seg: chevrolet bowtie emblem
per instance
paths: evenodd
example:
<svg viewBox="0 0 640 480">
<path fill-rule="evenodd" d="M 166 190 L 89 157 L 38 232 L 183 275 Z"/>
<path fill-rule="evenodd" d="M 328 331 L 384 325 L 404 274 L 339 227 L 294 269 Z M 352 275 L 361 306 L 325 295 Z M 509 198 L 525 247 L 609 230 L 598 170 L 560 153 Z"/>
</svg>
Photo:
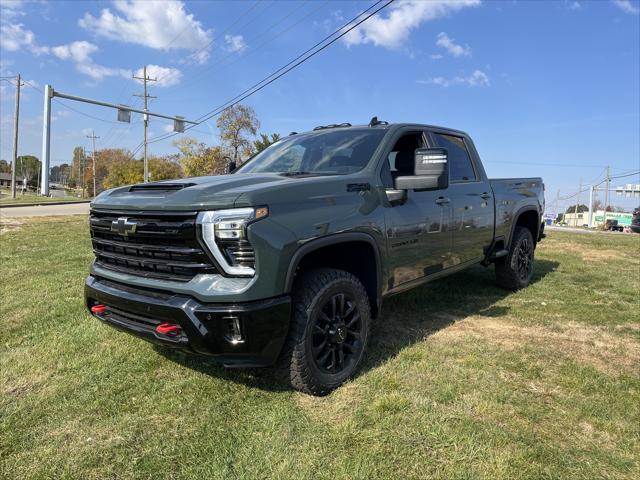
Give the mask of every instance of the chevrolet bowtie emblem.
<svg viewBox="0 0 640 480">
<path fill-rule="evenodd" d="M 135 221 L 131 221 L 126 217 L 121 217 L 116 220 L 113 220 L 111 224 L 111 231 L 125 236 L 135 233 L 137 225 Z"/>
</svg>

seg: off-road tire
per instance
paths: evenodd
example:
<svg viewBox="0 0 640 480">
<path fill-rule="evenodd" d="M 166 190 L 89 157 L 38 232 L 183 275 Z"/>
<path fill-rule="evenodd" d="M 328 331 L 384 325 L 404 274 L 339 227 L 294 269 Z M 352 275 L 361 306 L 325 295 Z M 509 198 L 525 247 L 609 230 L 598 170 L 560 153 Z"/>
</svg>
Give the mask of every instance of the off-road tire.
<svg viewBox="0 0 640 480">
<path fill-rule="evenodd" d="M 495 271 L 497 284 L 503 288 L 510 290 L 517 290 L 528 286 L 533 276 L 533 267 L 535 248 L 533 237 L 529 229 L 519 226 L 515 228 L 508 255 L 495 261 Z M 529 264 L 525 273 L 523 264 L 524 260 L 523 257 L 528 257 Z"/>
<path fill-rule="evenodd" d="M 280 365 L 284 370 L 291 384 L 295 389 L 316 396 L 322 396 L 329 393 L 354 374 L 360 363 L 367 344 L 371 314 L 368 296 L 363 286 L 357 277 L 345 271 L 325 268 L 306 271 L 296 280 L 292 296 L 292 311 L 288 339 L 280 359 Z M 314 342 L 319 340 L 317 336 L 327 335 L 314 330 L 315 326 L 326 325 L 320 323 L 328 316 L 323 314 L 329 302 L 342 295 L 343 305 L 355 306 L 355 313 L 359 315 L 359 335 L 346 333 L 348 340 L 359 345 L 355 353 L 348 352 L 343 348 L 343 357 L 344 369 L 336 373 L 331 373 L 319 366 Z M 344 363 L 349 354 L 349 364 Z M 332 342 L 330 346 L 337 347 Z"/>
</svg>

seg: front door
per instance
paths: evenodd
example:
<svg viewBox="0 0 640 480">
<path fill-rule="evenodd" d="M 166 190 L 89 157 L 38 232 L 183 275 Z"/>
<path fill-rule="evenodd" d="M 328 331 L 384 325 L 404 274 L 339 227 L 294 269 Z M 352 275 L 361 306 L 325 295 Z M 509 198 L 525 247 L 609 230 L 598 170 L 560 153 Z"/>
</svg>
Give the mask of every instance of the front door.
<svg viewBox="0 0 640 480">
<path fill-rule="evenodd" d="M 450 260 L 452 237 L 450 226 L 452 211 L 451 206 L 442 191 L 419 191 L 409 190 L 403 204 L 389 205 L 385 212 L 385 216 L 390 279 L 389 288 L 394 288 L 404 283 L 418 279 L 446 268 Z M 423 131 L 402 131 L 388 153 L 381 175 L 385 187 L 393 188 L 394 179 L 398 176 L 414 175 L 414 150 L 428 146 Z"/>
</svg>

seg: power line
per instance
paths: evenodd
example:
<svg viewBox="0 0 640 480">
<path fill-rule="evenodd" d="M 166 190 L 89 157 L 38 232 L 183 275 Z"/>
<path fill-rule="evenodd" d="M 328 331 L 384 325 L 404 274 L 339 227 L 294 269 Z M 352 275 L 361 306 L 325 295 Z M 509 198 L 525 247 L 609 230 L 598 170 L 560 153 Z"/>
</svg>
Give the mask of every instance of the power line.
<svg viewBox="0 0 640 480">
<path fill-rule="evenodd" d="M 190 79 L 191 82 L 197 83 L 202 76 L 214 68 L 220 66 L 227 68 L 234 64 L 251 56 L 258 52 L 265 46 L 289 31 L 298 25 L 303 21 L 321 9 L 327 4 L 329 0 L 324 0 L 318 7 L 311 10 L 292 24 L 287 27 L 268 39 L 254 47 L 252 47 L 249 53 L 232 61 L 225 64 L 226 59 L 239 55 L 239 51 L 230 52 L 208 66 Z M 287 14 L 270 27 L 247 41 L 247 43 L 252 43 L 257 39 L 265 35 L 293 15 L 304 6 L 304 4 L 297 7 L 292 11 Z"/>
<path fill-rule="evenodd" d="M 201 124 L 219 114 L 225 109 L 233 106 L 266 87 L 280 78 L 298 66 L 302 64 L 324 50 L 344 36 L 395 1 L 396 0 L 389 0 L 383 5 L 359 20 L 358 19 L 384 1 L 378 0 L 378 1 L 336 30 L 279 69 L 274 72 L 225 103 L 196 119 L 196 124 Z M 177 131 L 160 137 L 148 143 L 161 141 L 171 137 L 177 134 Z M 187 126 L 184 131 L 189 130 L 193 126 Z"/>
<path fill-rule="evenodd" d="M 194 52 L 188 55 L 193 58 L 201 52 L 205 50 L 211 46 L 214 42 L 218 40 L 234 26 L 244 17 L 260 3 L 260 1 L 256 0 L 252 5 L 223 30 L 208 42 Z M 170 74 L 167 72 L 166 74 L 158 78 L 158 81 L 160 81 Z M 192 68 L 194 67 L 192 66 L 185 69 L 182 73 L 184 74 Z M 251 23 L 251 20 L 243 25 L 243 27 Z M 267 4 L 267 8 L 269 8 L 270 4 Z"/>
</svg>

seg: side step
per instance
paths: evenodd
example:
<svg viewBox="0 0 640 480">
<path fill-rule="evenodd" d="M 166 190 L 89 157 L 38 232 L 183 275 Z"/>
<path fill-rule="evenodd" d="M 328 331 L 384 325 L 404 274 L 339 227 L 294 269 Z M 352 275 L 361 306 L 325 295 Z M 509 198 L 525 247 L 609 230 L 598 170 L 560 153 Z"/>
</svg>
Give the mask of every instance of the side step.
<svg viewBox="0 0 640 480">
<path fill-rule="evenodd" d="M 507 256 L 509 252 L 507 249 L 502 249 L 500 250 L 496 250 L 491 252 L 481 263 L 483 266 L 487 267 L 493 262 L 497 259 Z"/>
<path fill-rule="evenodd" d="M 503 249 L 492 252 L 493 253 L 489 256 L 489 260 L 494 260 L 507 256 L 509 252 L 507 249 Z"/>
</svg>

